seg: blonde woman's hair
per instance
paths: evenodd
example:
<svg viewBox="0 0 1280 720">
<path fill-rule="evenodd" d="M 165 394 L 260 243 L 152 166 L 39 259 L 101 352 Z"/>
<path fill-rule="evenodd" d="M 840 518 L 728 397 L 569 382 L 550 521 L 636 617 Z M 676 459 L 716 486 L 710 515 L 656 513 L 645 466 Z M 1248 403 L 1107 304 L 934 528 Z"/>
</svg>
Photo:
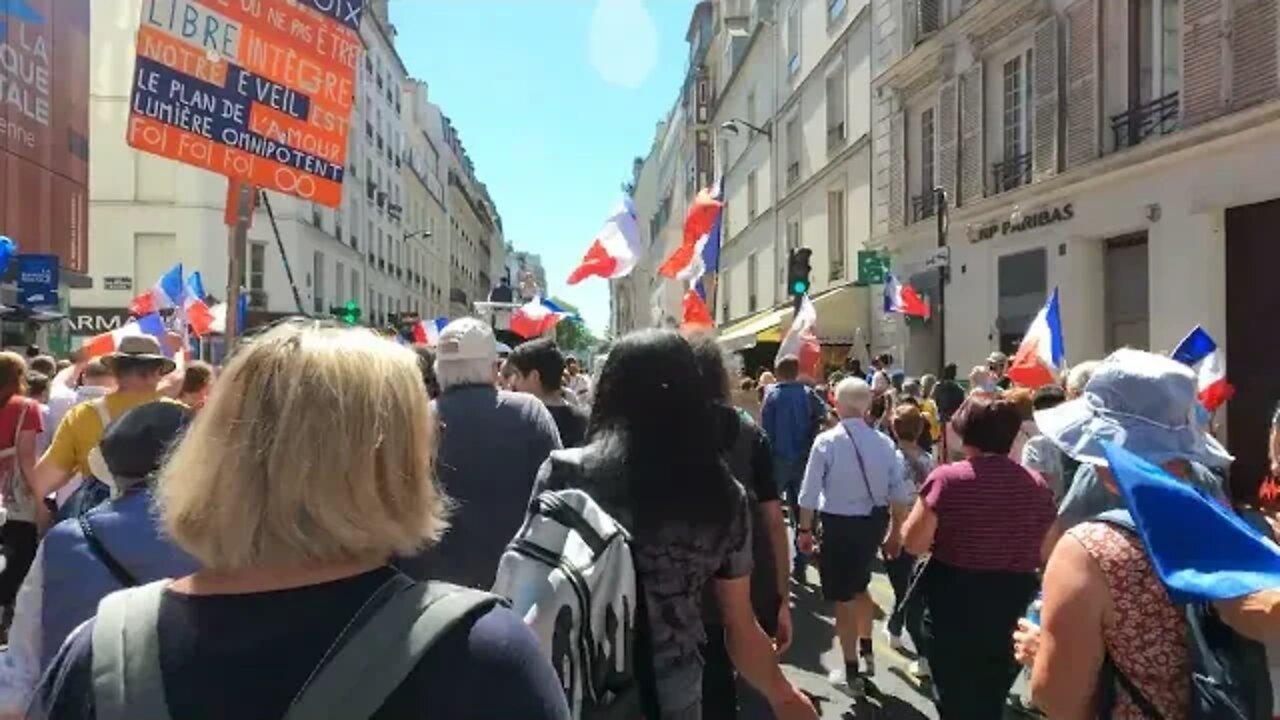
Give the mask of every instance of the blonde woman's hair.
<svg viewBox="0 0 1280 720">
<path fill-rule="evenodd" d="M 208 569 L 231 570 L 260 566 L 319 565 L 411 553 L 436 539 L 446 527 L 447 501 L 433 480 L 434 425 L 415 353 L 367 330 L 303 325 L 280 325 L 241 347 L 216 382 L 206 405 L 162 469 L 156 490 L 162 523 L 175 542 Z"/>
</svg>

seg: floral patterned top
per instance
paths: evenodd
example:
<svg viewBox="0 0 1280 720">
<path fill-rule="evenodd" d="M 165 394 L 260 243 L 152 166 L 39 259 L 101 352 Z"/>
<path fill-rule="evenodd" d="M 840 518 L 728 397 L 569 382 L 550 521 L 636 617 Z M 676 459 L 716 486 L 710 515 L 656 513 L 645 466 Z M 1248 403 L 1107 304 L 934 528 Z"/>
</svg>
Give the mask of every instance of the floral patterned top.
<svg viewBox="0 0 1280 720">
<path fill-rule="evenodd" d="M 1084 522 L 1068 531 L 1101 567 L 1115 609 L 1112 622 L 1103 628 L 1104 643 L 1115 664 L 1158 710 L 1166 720 L 1186 720 L 1190 701 L 1190 659 L 1186 641 L 1186 629 L 1184 615 L 1170 600 L 1139 540 L 1112 525 L 1099 522 Z M 1112 717 L 1124 720 L 1143 720 L 1144 716 L 1122 687 L 1116 687 L 1116 703 Z"/>
</svg>

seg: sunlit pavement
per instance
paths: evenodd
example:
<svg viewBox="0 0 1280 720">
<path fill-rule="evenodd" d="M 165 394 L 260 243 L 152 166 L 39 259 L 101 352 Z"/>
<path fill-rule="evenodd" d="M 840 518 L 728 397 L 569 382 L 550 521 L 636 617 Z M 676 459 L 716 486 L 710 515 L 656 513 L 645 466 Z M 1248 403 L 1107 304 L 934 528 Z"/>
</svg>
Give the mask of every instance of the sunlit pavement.
<svg viewBox="0 0 1280 720">
<path fill-rule="evenodd" d="M 842 720 L 872 718 L 890 720 L 937 720 L 928 685 L 923 686 L 908 672 L 915 655 L 890 649 L 883 633 L 883 624 L 893 601 L 892 589 L 886 576 L 881 572 L 874 573 L 870 590 L 877 605 L 882 609 L 875 624 L 874 642 L 876 663 L 876 673 L 873 681 L 877 690 L 856 707 L 850 697 L 828 684 L 827 673 L 842 664 L 842 658 L 834 637 L 834 622 L 829 605 L 822 601 L 817 569 L 810 566 L 804 584 L 792 582 L 794 641 L 784 659 L 784 670 L 789 678 L 818 702 L 821 718 Z M 1033 717 L 1009 710 L 1006 719 Z M 1015 691 L 1023 686 L 1021 679 L 1015 685 Z M 745 714 L 749 720 L 757 719 Z"/>
</svg>

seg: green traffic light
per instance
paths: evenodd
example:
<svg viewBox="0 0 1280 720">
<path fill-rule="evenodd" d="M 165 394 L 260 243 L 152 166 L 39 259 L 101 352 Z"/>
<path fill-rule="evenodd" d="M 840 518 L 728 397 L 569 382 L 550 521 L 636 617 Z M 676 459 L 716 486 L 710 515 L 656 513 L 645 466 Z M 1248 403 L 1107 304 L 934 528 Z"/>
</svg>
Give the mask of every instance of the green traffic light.
<svg viewBox="0 0 1280 720">
<path fill-rule="evenodd" d="M 809 288 L 808 283 L 798 280 L 792 284 L 792 293 L 795 295 L 802 295 L 806 293 Z"/>
</svg>

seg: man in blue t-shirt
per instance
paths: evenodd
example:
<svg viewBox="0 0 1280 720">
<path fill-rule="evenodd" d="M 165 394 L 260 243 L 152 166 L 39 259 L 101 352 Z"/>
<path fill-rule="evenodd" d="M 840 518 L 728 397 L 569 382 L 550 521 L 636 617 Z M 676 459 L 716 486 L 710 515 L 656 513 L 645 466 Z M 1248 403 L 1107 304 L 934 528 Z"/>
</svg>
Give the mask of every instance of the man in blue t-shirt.
<svg viewBox="0 0 1280 720">
<path fill-rule="evenodd" d="M 780 494 L 786 501 L 792 523 L 798 518 L 798 495 L 806 464 L 814 439 L 827 412 L 826 404 L 805 384 L 798 380 L 799 362 L 795 356 L 787 356 L 779 360 L 774 371 L 778 382 L 766 390 L 761 411 L 762 425 L 770 441 L 775 479 L 778 484 Z M 794 572 L 802 574 L 808 558 L 797 551 Z"/>
</svg>

